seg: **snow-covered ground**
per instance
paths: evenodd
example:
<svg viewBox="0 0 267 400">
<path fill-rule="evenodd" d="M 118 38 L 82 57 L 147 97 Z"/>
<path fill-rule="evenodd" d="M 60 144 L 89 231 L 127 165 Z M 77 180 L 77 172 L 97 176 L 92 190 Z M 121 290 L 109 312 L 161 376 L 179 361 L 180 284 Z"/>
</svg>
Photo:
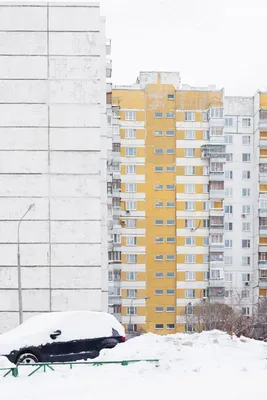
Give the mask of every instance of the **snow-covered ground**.
<svg viewBox="0 0 267 400">
<path fill-rule="evenodd" d="M 238 399 L 249 400 L 258 397 L 265 398 L 267 394 L 266 378 L 267 372 L 267 344 L 243 338 L 237 339 L 216 331 L 192 335 L 180 334 L 165 336 L 160 336 L 149 334 L 128 341 L 112 350 L 104 351 L 99 358 L 103 360 L 115 360 L 157 358 L 161 359 L 159 368 L 147 363 L 127 365 L 129 366 L 111 365 L 95 367 L 87 366 L 75 366 L 70 370 L 66 367 L 57 367 L 55 372 L 38 373 L 30 377 L 24 376 L 26 370 L 17 378 L 0 378 L 0 386 L 1 400 L 14 400 L 18 397 L 22 400 L 45 400 L 49 399 L 66 400 L 86 400 L 90 399 L 105 400 L 117 400 L 124 398 L 128 400 L 145 399 L 149 398 L 156 400 L 165 398 L 182 396 L 187 400 L 205 400 L 212 398 L 219 400 L 234 400 Z"/>
</svg>

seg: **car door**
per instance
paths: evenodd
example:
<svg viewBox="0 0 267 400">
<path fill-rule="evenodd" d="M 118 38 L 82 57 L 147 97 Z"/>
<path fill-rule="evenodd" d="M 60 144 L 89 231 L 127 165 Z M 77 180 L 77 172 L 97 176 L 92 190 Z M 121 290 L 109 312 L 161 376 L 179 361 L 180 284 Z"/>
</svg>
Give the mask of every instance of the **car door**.
<svg viewBox="0 0 267 400">
<path fill-rule="evenodd" d="M 60 329 L 52 330 L 49 336 L 49 342 L 41 346 L 40 350 L 44 360 L 47 361 L 54 362 L 59 361 L 57 362 L 69 361 L 69 354 L 74 351 L 72 341 L 65 339 L 67 335 L 64 335 L 64 327 Z"/>
</svg>

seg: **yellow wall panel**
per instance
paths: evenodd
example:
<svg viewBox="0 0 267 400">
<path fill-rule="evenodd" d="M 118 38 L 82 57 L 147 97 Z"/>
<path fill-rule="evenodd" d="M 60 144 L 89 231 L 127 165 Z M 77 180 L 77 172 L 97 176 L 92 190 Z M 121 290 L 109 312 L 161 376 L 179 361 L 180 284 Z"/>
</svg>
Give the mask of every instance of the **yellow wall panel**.
<svg viewBox="0 0 267 400">
<path fill-rule="evenodd" d="M 267 185 L 260 185 L 260 191 L 262 192 L 266 192 L 267 190 Z"/>
<path fill-rule="evenodd" d="M 259 289 L 259 296 L 266 297 L 267 295 L 267 290 L 265 289 Z"/>
<path fill-rule="evenodd" d="M 135 109 L 139 108 L 143 109 L 145 104 L 145 100 L 144 91 L 142 90 L 116 90 L 116 89 L 112 91 L 113 101 L 117 105 L 119 100 L 119 105 L 122 109 L 127 108 L 131 109 L 131 108 Z"/>
<path fill-rule="evenodd" d="M 267 237 L 260 237 L 259 240 L 259 244 L 262 245 L 267 244 Z"/>
<path fill-rule="evenodd" d="M 267 149 L 260 149 L 260 156 L 266 157 L 267 155 Z"/>
<path fill-rule="evenodd" d="M 267 137 L 267 132 L 265 131 L 260 131 L 260 138 L 266 139 Z"/>
<path fill-rule="evenodd" d="M 260 108 L 267 109 L 267 93 L 260 93 Z"/>
</svg>

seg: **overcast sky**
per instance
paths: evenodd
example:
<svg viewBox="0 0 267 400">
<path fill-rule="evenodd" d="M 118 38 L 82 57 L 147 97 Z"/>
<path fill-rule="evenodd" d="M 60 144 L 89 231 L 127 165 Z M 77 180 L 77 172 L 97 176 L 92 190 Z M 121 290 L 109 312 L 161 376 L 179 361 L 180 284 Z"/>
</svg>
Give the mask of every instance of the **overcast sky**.
<svg viewBox="0 0 267 400">
<path fill-rule="evenodd" d="M 226 95 L 253 95 L 257 89 L 267 89 L 267 0 L 134 0 L 100 0 L 102 15 L 106 15 L 107 23 L 107 33 L 112 40 L 113 75 L 112 80 L 114 84 L 130 84 L 134 82 L 140 70 L 149 70 L 180 71 L 183 83 L 202 86 L 215 83 L 219 88 L 224 86 Z"/>
</svg>

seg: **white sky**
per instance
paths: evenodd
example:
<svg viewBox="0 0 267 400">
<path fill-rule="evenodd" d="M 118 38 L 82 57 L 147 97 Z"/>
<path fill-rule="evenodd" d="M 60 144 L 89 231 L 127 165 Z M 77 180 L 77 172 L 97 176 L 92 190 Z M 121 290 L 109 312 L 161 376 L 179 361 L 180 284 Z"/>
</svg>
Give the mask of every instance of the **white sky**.
<svg viewBox="0 0 267 400">
<path fill-rule="evenodd" d="M 182 82 L 192 85 L 205 86 L 209 84 L 216 84 L 219 88 L 224 86 L 226 95 L 253 95 L 257 89 L 267 89 L 267 0 L 138 0 L 100 0 L 102 15 L 106 16 L 107 24 L 107 35 L 112 38 L 113 84 L 132 84 L 136 79 L 140 70 L 149 70 L 180 71 Z"/>
</svg>

